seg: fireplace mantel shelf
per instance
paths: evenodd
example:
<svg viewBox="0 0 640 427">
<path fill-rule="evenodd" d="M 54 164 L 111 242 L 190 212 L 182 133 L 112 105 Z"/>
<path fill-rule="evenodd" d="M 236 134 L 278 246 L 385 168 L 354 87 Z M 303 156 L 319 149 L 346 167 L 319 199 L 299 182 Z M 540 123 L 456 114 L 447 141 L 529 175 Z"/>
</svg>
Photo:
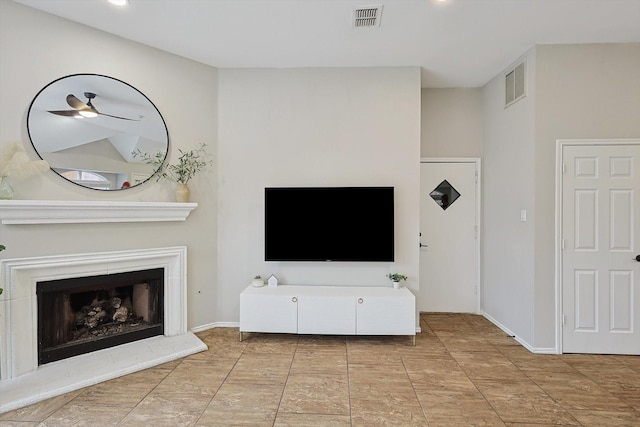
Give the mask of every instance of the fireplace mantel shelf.
<svg viewBox="0 0 640 427">
<path fill-rule="evenodd" d="M 133 222 L 185 221 L 193 209 L 197 207 L 198 203 L 154 202 L 93 201 L 26 200 L 0 200 L 0 220 L 2 224 L 58 224 L 81 223 L 110 223 Z"/>
</svg>

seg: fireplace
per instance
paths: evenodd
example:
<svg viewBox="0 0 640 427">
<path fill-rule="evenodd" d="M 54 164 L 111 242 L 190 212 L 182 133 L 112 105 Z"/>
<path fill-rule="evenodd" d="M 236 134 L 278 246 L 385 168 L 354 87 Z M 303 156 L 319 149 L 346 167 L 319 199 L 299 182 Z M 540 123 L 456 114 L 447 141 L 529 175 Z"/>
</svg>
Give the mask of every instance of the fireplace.
<svg viewBox="0 0 640 427">
<path fill-rule="evenodd" d="M 38 364 L 41 365 L 70 357 L 154 336 L 163 334 L 163 286 L 164 270 L 159 268 L 139 271 L 38 282 L 36 288 L 38 311 Z"/>
<path fill-rule="evenodd" d="M 0 297 L 0 413 L 104 381 L 206 350 L 207 346 L 187 329 L 187 247 L 174 247 L 8 259 L 0 259 L 0 279 L 5 291 Z M 133 311 L 134 323 L 140 321 L 136 332 L 115 332 L 106 339 L 83 338 L 69 341 L 69 337 L 83 328 L 75 319 L 76 314 L 98 304 L 106 313 L 100 317 L 113 319 L 118 308 L 103 309 L 103 300 L 113 304 L 115 298 L 120 299 L 115 305 L 125 306 Z M 97 322 L 93 331 L 110 322 Z M 132 316 L 123 315 L 122 310 L 117 315 L 126 320 Z M 66 355 L 66 347 L 78 347 Z M 91 347 L 95 345 L 109 346 L 100 350 Z M 43 340 L 43 331 L 52 336 Z M 145 338 L 136 334 L 154 334 Z"/>
</svg>

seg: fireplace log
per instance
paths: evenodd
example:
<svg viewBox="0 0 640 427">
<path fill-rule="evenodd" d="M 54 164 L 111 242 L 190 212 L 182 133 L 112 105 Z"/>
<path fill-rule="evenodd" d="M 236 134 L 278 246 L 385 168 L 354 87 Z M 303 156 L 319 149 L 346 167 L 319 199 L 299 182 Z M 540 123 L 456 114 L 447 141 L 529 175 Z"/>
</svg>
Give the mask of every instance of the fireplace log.
<svg viewBox="0 0 640 427">
<path fill-rule="evenodd" d="M 93 305 L 85 318 L 85 324 L 88 328 L 92 329 L 96 327 L 106 315 L 106 311 L 99 305 Z"/>
<path fill-rule="evenodd" d="M 129 316 L 129 310 L 128 308 L 124 306 L 119 306 L 121 307 L 117 308 L 112 317 L 113 320 L 119 322 L 126 322 Z"/>
</svg>

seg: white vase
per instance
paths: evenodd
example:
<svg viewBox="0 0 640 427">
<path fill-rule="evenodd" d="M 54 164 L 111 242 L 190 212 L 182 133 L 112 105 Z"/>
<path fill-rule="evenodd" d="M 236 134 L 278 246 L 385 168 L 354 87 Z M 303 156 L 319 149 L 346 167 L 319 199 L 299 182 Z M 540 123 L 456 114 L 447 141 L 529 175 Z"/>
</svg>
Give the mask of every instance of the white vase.
<svg viewBox="0 0 640 427">
<path fill-rule="evenodd" d="M 393 288 L 395 289 L 399 289 L 401 286 L 399 281 L 394 281 L 392 282 L 393 284 Z"/>
<path fill-rule="evenodd" d="M 177 184 L 176 193 L 176 201 L 178 202 L 185 203 L 189 202 L 190 198 L 190 191 L 187 184 L 179 183 Z"/>
<path fill-rule="evenodd" d="M 8 200 L 13 199 L 14 195 L 14 191 L 10 184 L 9 183 L 7 178 L 5 177 L 0 177 L 0 199 L 3 200 Z"/>
</svg>

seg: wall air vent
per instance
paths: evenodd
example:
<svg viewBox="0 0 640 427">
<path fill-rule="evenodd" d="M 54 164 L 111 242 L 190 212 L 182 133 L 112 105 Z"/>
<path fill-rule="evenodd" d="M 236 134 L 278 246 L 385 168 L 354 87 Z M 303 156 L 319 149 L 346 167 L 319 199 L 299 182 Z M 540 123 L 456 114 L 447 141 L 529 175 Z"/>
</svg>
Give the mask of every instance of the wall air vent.
<svg viewBox="0 0 640 427">
<path fill-rule="evenodd" d="M 373 6 L 368 6 L 358 7 L 353 9 L 353 21 L 352 23 L 354 28 L 376 27 L 380 26 L 380 22 L 383 5 L 375 5 Z"/>
<path fill-rule="evenodd" d="M 526 62 L 523 61 L 510 70 L 505 76 L 505 108 L 513 104 L 526 96 Z"/>
</svg>

